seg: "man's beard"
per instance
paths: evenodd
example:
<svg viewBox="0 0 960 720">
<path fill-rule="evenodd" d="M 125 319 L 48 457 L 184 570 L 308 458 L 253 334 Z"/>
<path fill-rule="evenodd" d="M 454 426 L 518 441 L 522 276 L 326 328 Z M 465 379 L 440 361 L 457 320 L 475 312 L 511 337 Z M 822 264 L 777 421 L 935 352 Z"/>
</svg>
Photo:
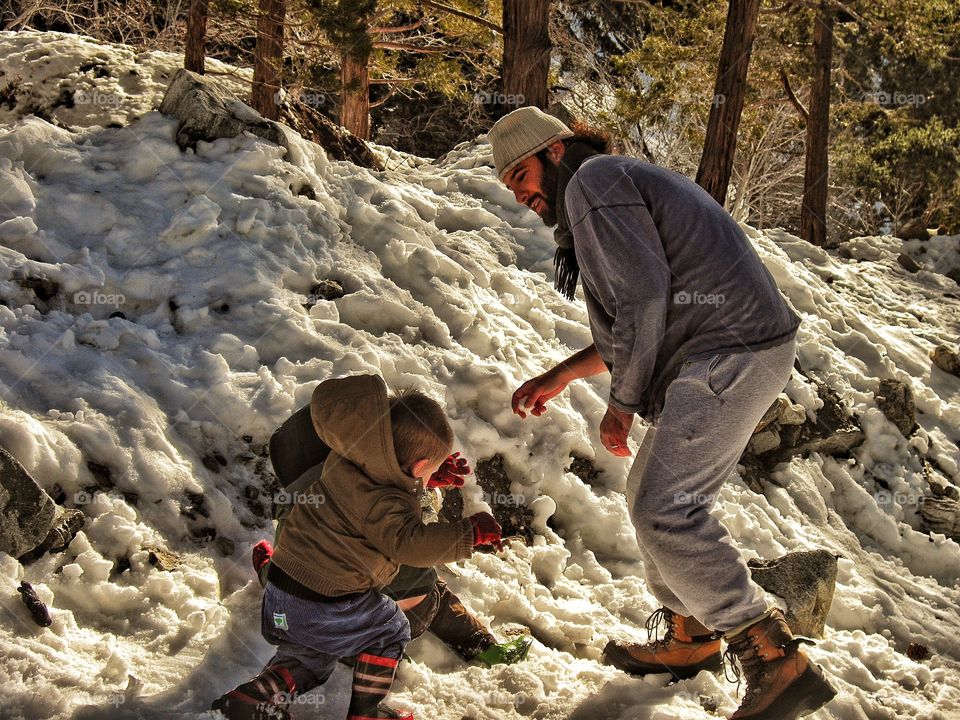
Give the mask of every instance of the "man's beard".
<svg viewBox="0 0 960 720">
<path fill-rule="evenodd" d="M 551 227 L 557 225 L 556 207 L 557 203 L 559 171 L 557 165 L 545 157 L 541 157 L 541 162 L 543 169 L 540 184 L 539 195 L 544 206 L 544 213 L 541 217 L 546 226 Z"/>
</svg>

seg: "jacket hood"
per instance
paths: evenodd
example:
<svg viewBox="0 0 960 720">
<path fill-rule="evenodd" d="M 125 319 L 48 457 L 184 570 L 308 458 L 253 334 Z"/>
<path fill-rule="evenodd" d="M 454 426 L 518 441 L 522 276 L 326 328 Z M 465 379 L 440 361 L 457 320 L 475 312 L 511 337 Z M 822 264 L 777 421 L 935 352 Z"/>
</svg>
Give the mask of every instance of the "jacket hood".
<svg viewBox="0 0 960 720">
<path fill-rule="evenodd" d="M 394 448 L 387 389 L 383 379 L 375 375 L 357 375 L 349 377 L 327 380 L 316 387 L 311 400 L 311 416 L 314 427 L 321 440 L 329 446 L 334 453 L 362 469 L 365 475 L 375 482 L 412 491 L 418 487 L 418 481 L 400 468 Z"/>
</svg>

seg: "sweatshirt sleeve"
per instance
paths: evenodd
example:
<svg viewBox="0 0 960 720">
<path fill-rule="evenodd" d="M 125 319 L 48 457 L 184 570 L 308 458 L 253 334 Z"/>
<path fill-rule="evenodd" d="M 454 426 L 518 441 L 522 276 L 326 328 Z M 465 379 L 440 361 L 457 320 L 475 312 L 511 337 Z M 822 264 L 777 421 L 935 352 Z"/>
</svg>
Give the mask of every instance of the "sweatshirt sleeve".
<svg viewBox="0 0 960 720">
<path fill-rule="evenodd" d="M 437 564 L 457 561 L 467 558 L 472 554 L 474 536 L 472 523 L 465 519 L 455 523 L 432 523 L 426 526 L 405 500 L 398 500 L 395 493 L 386 492 L 371 508 L 363 526 L 366 539 L 379 551 L 399 563 L 416 567 L 431 567 Z"/>
<path fill-rule="evenodd" d="M 633 184 L 626 178 L 608 184 L 603 188 L 585 188 L 576 174 L 566 195 L 571 211 L 577 256 L 584 277 L 612 324 L 607 333 L 610 347 L 601 349 L 601 354 L 611 368 L 610 405 L 624 412 L 642 413 L 647 411 L 647 392 L 664 332 L 671 285 L 670 271 L 659 234 L 647 207 Z"/>
</svg>

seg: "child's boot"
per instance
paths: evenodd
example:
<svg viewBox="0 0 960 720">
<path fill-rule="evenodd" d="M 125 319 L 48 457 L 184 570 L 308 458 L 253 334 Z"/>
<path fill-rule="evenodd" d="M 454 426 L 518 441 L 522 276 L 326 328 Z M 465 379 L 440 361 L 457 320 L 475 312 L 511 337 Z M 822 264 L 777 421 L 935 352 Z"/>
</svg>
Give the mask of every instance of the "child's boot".
<svg viewBox="0 0 960 720">
<path fill-rule="evenodd" d="M 389 692 L 393 683 L 398 660 L 368 653 L 360 653 L 356 659 L 351 701 L 348 712 L 348 720 L 414 720 L 412 713 L 396 710 L 383 704 L 383 700 Z"/>
<path fill-rule="evenodd" d="M 287 669 L 279 665 L 273 665 L 263 670 L 258 676 L 234 689 L 217 700 L 212 704 L 211 709 L 220 711 L 228 720 L 289 720 L 288 706 L 296 690 L 295 681 Z"/>
</svg>

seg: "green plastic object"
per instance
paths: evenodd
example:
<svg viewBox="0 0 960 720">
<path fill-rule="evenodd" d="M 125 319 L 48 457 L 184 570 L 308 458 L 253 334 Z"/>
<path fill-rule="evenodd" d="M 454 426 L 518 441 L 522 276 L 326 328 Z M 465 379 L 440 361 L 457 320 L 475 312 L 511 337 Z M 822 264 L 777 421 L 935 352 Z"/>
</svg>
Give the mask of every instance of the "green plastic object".
<svg viewBox="0 0 960 720">
<path fill-rule="evenodd" d="M 492 645 L 472 659 L 490 667 L 499 664 L 511 665 L 525 659 L 533 641 L 531 637 L 523 635 L 509 641 Z"/>
</svg>

